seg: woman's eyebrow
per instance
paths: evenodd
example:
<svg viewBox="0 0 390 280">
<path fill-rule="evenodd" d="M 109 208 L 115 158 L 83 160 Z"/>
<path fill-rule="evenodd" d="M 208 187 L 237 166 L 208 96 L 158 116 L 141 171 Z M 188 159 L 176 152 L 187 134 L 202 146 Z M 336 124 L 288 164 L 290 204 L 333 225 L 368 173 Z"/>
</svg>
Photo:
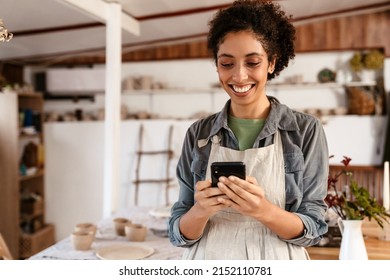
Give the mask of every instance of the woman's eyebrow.
<svg viewBox="0 0 390 280">
<path fill-rule="evenodd" d="M 251 52 L 253 53 L 246 54 L 245 57 L 256 56 L 264 56 L 266 55 L 261 53 L 255 52 Z M 233 58 L 234 58 L 234 56 L 230 54 L 223 53 L 219 55 L 218 54 L 218 58 L 224 57 Z"/>
<path fill-rule="evenodd" d="M 264 56 L 264 54 L 256 52 L 253 52 L 248 54 L 247 53 L 246 57 L 253 56 Z"/>
<path fill-rule="evenodd" d="M 223 54 L 218 55 L 218 58 L 224 57 L 233 58 L 235 57 L 232 55 L 223 53 Z"/>
</svg>

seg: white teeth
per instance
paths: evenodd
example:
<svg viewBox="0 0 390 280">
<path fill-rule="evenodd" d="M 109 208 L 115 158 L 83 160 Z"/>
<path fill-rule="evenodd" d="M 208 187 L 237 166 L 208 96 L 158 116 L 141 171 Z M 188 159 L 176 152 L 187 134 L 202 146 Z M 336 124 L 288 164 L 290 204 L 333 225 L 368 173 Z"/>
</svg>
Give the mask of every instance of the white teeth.
<svg viewBox="0 0 390 280">
<path fill-rule="evenodd" d="M 252 85 L 248 85 L 240 87 L 236 85 L 232 85 L 232 86 L 234 90 L 235 91 L 241 93 L 245 92 L 251 89 Z"/>
</svg>

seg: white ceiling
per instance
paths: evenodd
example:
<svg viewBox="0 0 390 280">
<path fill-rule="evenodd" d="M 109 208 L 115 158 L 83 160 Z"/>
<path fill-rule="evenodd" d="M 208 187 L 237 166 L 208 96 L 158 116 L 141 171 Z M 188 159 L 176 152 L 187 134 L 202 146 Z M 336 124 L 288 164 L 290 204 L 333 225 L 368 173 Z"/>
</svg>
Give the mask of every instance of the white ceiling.
<svg viewBox="0 0 390 280">
<path fill-rule="evenodd" d="M 105 26 L 94 17 L 65 3 L 65 0 L 0 0 L 0 16 L 9 32 L 14 33 L 14 37 L 9 43 L 0 43 L 0 60 L 5 60 L 23 63 L 32 62 L 43 57 L 50 57 L 54 60 L 84 54 L 104 54 L 105 42 Z M 204 39 L 207 29 L 207 22 L 219 7 L 231 4 L 233 0 L 120 0 L 123 12 L 133 17 L 140 23 L 140 36 L 136 36 L 124 31 L 122 40 L 123 50 L 126 51 L 158 44 L 178 42 L 199 39 Z M 365 13 L 390 9 L 390 1 L 386 0 L 282 0 L 278 1 L 287 12 L 292 15 L 296 25 L 309 21 L 313 21 L 336 16 L 344 16 L 351 13 Z M 88 0 L 98 2 L 103 0 Z"/>
</svg>

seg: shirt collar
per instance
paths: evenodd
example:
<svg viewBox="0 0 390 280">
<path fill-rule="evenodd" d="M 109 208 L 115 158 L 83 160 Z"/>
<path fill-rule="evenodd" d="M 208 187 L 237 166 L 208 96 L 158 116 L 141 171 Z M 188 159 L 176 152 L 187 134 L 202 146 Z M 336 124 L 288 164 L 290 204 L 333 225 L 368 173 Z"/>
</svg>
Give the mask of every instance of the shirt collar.
<svg viewBox="0 0 390 280">
<path fill-rule="evenodd" d="M 263 132 L 268 134 L 272 134 L 276 132 L 276 129 L 287 131 L 298 131 L 299 129 L 298 123 L 297 123 L 294 111 L 285 105 L 280 103 L 275 97 L 268 96 L 271 104 L 271 108 L 269 116 L 267 117 L 265 125 L 262 131 Z"/>
<path fill-rule="evenodd" d="M 267 96 L 271 104 L 271 109 L 269 114 L 266 120 L 263 128 L 261 132 L 262 137 L 260 138 L 266 137 L 275 133 L 276 129 L 288 131 L 298 131 L 299 129 L 294 113 L 295 112 L 285 105 L 280 103 L 275 97 Z M 218 134 L 219 131 L 223 128 L 230 130 L 227 124 L 228 120 L 228 111 L 230 107 L 231 100 L 229 99 L 223 108 L 216 116 L 215 122 L 210 131 L 208 138 L 209 139 L 214 135 Z"/>
</svg>

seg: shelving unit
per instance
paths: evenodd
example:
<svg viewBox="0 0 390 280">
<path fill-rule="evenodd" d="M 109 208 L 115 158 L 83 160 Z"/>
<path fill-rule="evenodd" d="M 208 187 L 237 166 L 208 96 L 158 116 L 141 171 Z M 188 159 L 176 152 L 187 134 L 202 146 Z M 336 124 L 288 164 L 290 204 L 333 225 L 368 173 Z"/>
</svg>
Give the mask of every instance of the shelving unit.
<svg viewBox="0 0 390 280">
<path fill-rule="evenodd" d="M 10 248 L 12 255 L 17 259 L 27 258 L 53 244 L 54 244 L 54 226 L 45 223 L 45 199 L 43 149 L 44 138 L 43 127 L 43 97 L 39 94 L 0 93 L 0 198 L 0 211 L 7 214 L 0 217 L 0 230 Z M 31 125 L 34 129 L 28 134 L 22 133 L 24 125 Z M 23 112 L 29 112 L 28 123 L 22 118 Z M 26 145 L 34 149 L 28 153 L 24 154 Z M 35 116 L 32 122 L 31 113 Z"/>
<path fill-rule="evenodd" d="M 375 86 L 377 81 L 352 81 L 347 83 L 329 82 L 320 83 L 318 82 L 313 82 L 291 83 L 280 83 L 270 82 L 267 86 L 267 88 L 274 89 L 280 89 L 303 88 L 307 88 L 311 89 L 320 88 L 327 88 L 325 89 L 334 88 L 339 88 L 357 86 Z M 137 94 L 147 94 L 151 95 L 156 94 L 178 94 L 197 93 L 201 93 L 210 94 L 224 90 L 218 86 L 213 88 L 176 88 L 154 89 L 141 89 L 127 90 L 123 90 L 122 94 L 126 95 Z"/>
<path fill-rule="evenodd" d="M 220 110 L 224 105 L 229 96 L 225 92 L 221 87 L 205 88 L 189 88 L 144 89 L 126 90 L 122 91 L 122 103 L 133 111 L 146 111 L 154 115 L 165 117 L 177 117 L 186 118 L 203 111 L 213 113 Z M 283 103 L 294 109 L 300 110 L 307 109 L 322 109 L 327 110 L 341 108 L 346 110 L 348 106 L 348 97 L 346 89 L 351 87 L 374 88 L 376 85 L 376 81 L 355 81 L 346 83 L 330 82 L 324 83 L 314 82 L 292 83 L 278 83 L 272 82 L 268 84 L 266 89 L 268 94 L 277 98 Z"/>
<path fill-rule="evenodd" d="M 352 82 L 342 83 L 332 82 L 320 83 L 316 82 L 304 83 L 270 83 L 267 87 L 271 89 L 277 89 L 306 88 L 311 89 L 320 88 L 327 88 L 325 89 L 334 88 L 353 87 L 370 86 L 374 86 L 376 85 L 376 81 L 364 81 L 366 82 L 358 81 L 350 81 Z"/>
</svg>

